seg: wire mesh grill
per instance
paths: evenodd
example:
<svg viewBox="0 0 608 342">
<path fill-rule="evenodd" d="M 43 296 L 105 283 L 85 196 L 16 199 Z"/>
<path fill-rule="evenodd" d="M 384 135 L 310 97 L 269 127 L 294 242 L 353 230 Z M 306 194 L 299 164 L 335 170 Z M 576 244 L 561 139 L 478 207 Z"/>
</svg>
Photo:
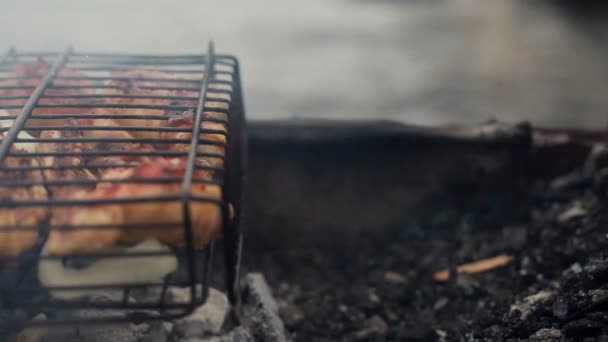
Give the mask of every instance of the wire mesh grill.
<svg viewBox="0 0 608 342">
<path fill-rule="evenodd" d="M 22 312 L 49 312 L 49 323 L 60 323 L 160 319 L 183 316 L 206 300 L 214 239 L 223 233 L 229 300 L 238 305 L 238 281 L 241 241 L 240 222 L 245 146 L 244 116 L 238 61 L 232 56 L 215 54 L 211 43 L 206 55 L 124 55 L 77 52 L 70 48 L 61 53 L 19 53 L 13 49 L 0 59 L 0 260 L 0 286 L 0 324 L 6 326 L 23 325 L 29 317 Z M 94 316 L 75 318 L 69 313 L 78 309 L 96 309 Z M 174 296 L 167 290 L 173 287 L 187 288 L 188 296 Z"/>
</svg>

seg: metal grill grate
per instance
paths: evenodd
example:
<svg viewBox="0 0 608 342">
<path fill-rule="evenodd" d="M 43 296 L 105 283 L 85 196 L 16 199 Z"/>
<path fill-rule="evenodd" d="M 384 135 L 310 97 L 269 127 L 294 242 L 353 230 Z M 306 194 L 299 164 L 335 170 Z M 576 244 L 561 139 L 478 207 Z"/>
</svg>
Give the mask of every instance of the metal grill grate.
<svg viewBox="0 0 608 342">
<path fill-rule="evenodd" d="M 211 43 L 207 54 L 163 56 L 80 53 L 70 48 L 61 53 L 19 53 L 13 49 L 0 59 L 0 175 L 0 240 L 2 272 L 0 283 L 0 326 L 21 326 L 29 319 L 23 312 L 50 312 L 48 323 L 61 323 L 161 319 L 183 316 L 206 301 L 213 249 L 213 241 L 201 252 L 208 238 L 202 224 L 207 218 L 197 217 L 207 213 L 216 213 L 222 226 L 229 300 L 238 306 L 238 280 L 241 244 L 240 220 L 246 148 L 243 105 L 238 61 L 234 56 L 215 54 Z M 52 265 L 107 260 L 123 263 L 149 258 L 150 262 L 161 262 L 166 255 L 177 255 L 184 266 L 156 281 L 92 281 L 86 284 L 41 286 L 38 280 L 43 265 Z M 181 219 L 174 222 L 129 222 L 126 217 L 118 224 L 95 221 L 125 211 L 137 212 L 149 207 L 161 211 L 176 208 Z M 163 243 L 172 250 L 134 250 L 133 246 L 152 236 L 162 241 L 170 231 L 179 235 L 176 244 Z M 188 299 L 167 295 L 170 287 L 190 288 Z M 75 309 L 96 309 L 94 317 L 76 318 L 68 312 Z M 84 291 L 103 290 L 105 295 L 72 296 L 68 301 L 63 294 Z M 133 299 L 132 293 L 145 290 L 145 299 Z M 113 247 L 104 246 L 106 232 Z M 22 241 L 15 244 L 2 243 L 2 239 Z M 90 214 L 87 222 L 74 217 Z M 118 196 L 121 189 L 137 189 Z"/>
</svg>

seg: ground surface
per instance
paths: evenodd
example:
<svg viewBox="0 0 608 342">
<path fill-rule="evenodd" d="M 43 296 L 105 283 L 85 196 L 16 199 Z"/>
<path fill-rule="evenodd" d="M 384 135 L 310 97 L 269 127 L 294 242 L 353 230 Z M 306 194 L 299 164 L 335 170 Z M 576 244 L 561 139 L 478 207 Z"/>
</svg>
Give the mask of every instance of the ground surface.
<svg viewBox="0 0 608 342">
<path fill-rule="evenodd" d="M 291 252 L 285 255 L 269 255 L 248 260 L 258 264 L 273 285 L 286 325 L 297 341 L 402 341 L 415 340 L 462 341 L 477 340 L 500 341 L 512 340 L 547 341 L 582 341 L 608 341 L 608 211 L 603 197 L 590 185 L 570 190 L 562 188 L 552 191 L 540 188 L 544 199 L 535 201 L 529 222 L 505 227 L 480 227 L 475 224 L 472 214 L 426 231 L 409 227 L 378 244 L 358 243 L 352 253 L 337 255 L 312 251 Z M 513 255 L 514 259 L 509 265 L 481 274 L 454 277 L 448 283 L 438 283 L 432 279 L 432 273 L 438 269 L 494 256 L 503 253 Z"/>
</svg>

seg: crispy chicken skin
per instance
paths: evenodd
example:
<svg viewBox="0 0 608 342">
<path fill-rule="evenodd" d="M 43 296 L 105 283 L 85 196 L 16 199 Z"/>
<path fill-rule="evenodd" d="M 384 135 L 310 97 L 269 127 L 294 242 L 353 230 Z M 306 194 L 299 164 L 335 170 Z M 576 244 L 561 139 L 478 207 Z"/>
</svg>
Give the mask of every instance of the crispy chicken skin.
<svg viewBox="0 0 608 342">
<path fill-rule="evenodd" d="M 146 239 L 153 238 L 167 245 L 178 247 L 184 245 L 183 216 L 183 207 L 180 201 L 162 201 L 90 206 L 75 206 L 53 209 L 52 224 L 73 226 L 97 224 L 107 227 L 103 229 L 53 231 L 50 235 L 44 251 L 50 255 L 63 255 L 75 252 L 90 252 L 110 247 L 118 243 L 129 244 L 138 243 Z M 83 199 L 104 198 L 123 199 L 180 194 L 181 182 L 160 184 L 131 183 L 127 182 L 109 183 L 100 182 L 95 189 L 66 193 L 58 196 L 63 199 Z M 221 207 L 216 204 L 192 200 L 190 206 L 191 219 L 195 248 L 203 248 L 210 240 L 221 236 Z M 131 169 L 114 169 L 104 173 L 102 179 L 124 179 L 154 177 L 183 177 L 185 171 L 186 161 L 181 158 L 168 159 L 164 158 L 152 158 Z M 192 195 L 214 198 L 220 201 L 220 186 L 194 182 L 191 191 Z M 117 226 L 129 224 L 162 224 L 167 223 L 167 227 L 149 228 L 126 228 Z M 209 179 L 210 175 L 202 171 L 196 171 L 195 179 Z"/>
<path fill-rule="evenodd" d="M 12 207 L 7 204 L 17 201 L 43 201 L 47 199 L 47 193 L 44 187 L 40 185 L 12 187 L 0 185 L 0 218 L 0 240 L 0 255 L 11 256 L 18 256 L 33 245 L 37 239 L 37 226 L 48 218 L 49 212 L 48 208 L 35 206 L 31 207 L 21 206 Z M 42 176 L 38 170 L 28 171 L 11 171 L 10 168 L 35 167 L 39 165 L 36 159 L 13 157 L 9 156 L 4 161 L 0 170 L 0 179 L 2 183 L 12 183 L 20 181 L 40 181 Z M 13 145 L 12 152 L 23 152 Z M 1 133 L 0 137 L 5 138 Z M 5 229 L 10 227 L 14 229 Z"/>
</svg>

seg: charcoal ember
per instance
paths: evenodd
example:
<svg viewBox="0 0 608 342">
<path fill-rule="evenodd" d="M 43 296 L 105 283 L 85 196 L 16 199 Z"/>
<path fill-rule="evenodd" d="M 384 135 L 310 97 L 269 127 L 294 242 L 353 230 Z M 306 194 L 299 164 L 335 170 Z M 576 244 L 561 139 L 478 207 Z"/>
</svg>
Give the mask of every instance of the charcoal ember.
<svg viewBox="0 0 608 342">
<path fill-rule="evenodd" d="M 485 329 L 484 330 L 485 336 L 491 339 L 492 340 L 497 340 L 495 341 L 503 340 L 503 334 L 504 336 L 503 329 L 498 325 L 492 325 Z"/>
<path fill-rule="evenodd" d="M 479 326 L 486 327 L 494 325 L 500 321 L 500 318 L 495 316 L 490 310 L 481 309 L 476 312 L 476 317 L 479 317 L 478 322 Z"/>
<path fill-rule="evenodd" d="M 173 333 L 181 338 L 202 337 L 208 334 L 216 334 L 220 333 L 230 306 L 226 296 L 222 293 L 210 287 L 209 295 L 205 304 L 198 307 L 189 315 L 176 321 Z M 190 297 L 190 288 L 170 288 L 169 290 L 174 298 L 181 298 L 179 302 L 187 301 Z"/>
<path fill-rule="evenodd" d="M 604 334 L 605 335 L 600 335 L 602 336 L 597 337 L 596 342 L 608 342 L 608 335 Z"/>
<path fill-rule="evenodd" d="M 562 327 L 562 329 L 566 335 L 573 337 L 581 338 L 591 336 L 596 336 L 600 334 L 604 326 L 604 324 L 588 318 L 583 318 L 569 322 Z"/>
<path fill-rule="evenodd" d="M 583 271 L 581 264 L 580 266 L 580 263 L 576 262 L 577 263 L 572 264 L 568 270 L 567 271 L 573 274 L 577 274 Z"/>
<path fill-rule="evenodd" d="M 608 195 L 608 168 L 605 168 L 601 170 L 597 172 L 596 172 L 593 178 L 593 188 L 600 196 L 604 196 Z"/>
<path fill-rule="evenodd" d="M 558 200 L 548 199 L 534 207 L 535 215 L 529 222 L 501 223 L 492 227 L 472 224 L 468 229 L 453 224 L 447 231 L 432 231 L 423 225 L 428 239 L 400 240 L 389 234 L 377 246 L 362 244 L 357 251 L 362 261 L 353 265 L 355 275 L 331 266 L 325 278 L 317 278 L 315 287 L 323 283 L 338 284 L 320 296 L 297 299 L 297 305 L 306 316 L 293 328 L 296 341 L 356 341 L 356 333 L 366 329 L 370 317 L 377 315 L 388 324 L 387 336 L 371 334 L 358 339 L 376 341 L 440 340 L 439 330 L 446 332 L 449 340 L 478 341 L 582 341 L 608 334 L 607 308 L 603 303 L 604 291 L 608 289 L 608 272 L 605 259 L 608 245 L 605 228 L 608 221 L 608 202 L 590 198 L 593 194 L 586 188 L 572 183 L 574 191 Z M 510 253 L 516 258 L 513 267 L 497 269 L 464 278 L 456 277 L 445 283 L 434 283 L 430 275 L 435 270 L 462 260 L 475 260 L 498 253 Z M 271 280 L 277 283 L 283 281 L 296 284 L 301 273 L 287 269 Z M 370 302 L 370 287 L 381 300 L 378 308 Z M 380 273 L 380 282 L 368 277 L 373 272 Z M 429 317 L 419 318 L 426 309 L 432 311 Z M 306 263 L 293 255 L 294 264 Z M 399 272 L 404 277 L 395 277 L 387 272 Z M 303 292 L 314 290 L 302 285 Z"/>
<path fill-rule="evenodd" d="M 150 287 L 135 288 L 130 290 L 129 294 L 132 301 L 138 303 L 144 303 L 157 302 L 161 299 L 162 291 L 162 287 L 158 286 Z"/>
<path fill-rule="evenodd" d="M 304 318 L 304 314 L 302 310 L 297 305 L 293 304 L 288 304 L 286 305 L 281 305 L 279 311 L 280 315 L 283 319 L 286 326 L 291 327 L 295 326 Z"/>
<path fill-rule="evenodd" d="M 243 325 L 251 331 L 252 335 L 255 339 L 267 342 L 280 342 L 289 341 L 286 330 L 278 314 L 278 306 L 271 293 L 271 291 L 263 275 L 258 273 L 251 273 L 244 276 L 243 311 Z"/>
<path fill-rule="evenodd" d="M 396 340 L 403 341 L 428 341 L 433 340 L 437 337 L 434 329 L 429 325 L 425 322 L 418 321 L 414 320 L 408 320 L 407 322 L 403 322 L 397 326 Z"/>
<path fill-rule="evenodd" d="M 456 284 L 462 291 L 465 296 L 474 296 L 478 292 L 480 285 L 478 281 L 474 277 L 464 274 L 457 274 Z"/>
<path fill-rule="evenodd" d="M 601 302 L 606 301 L 608 300 L 608 289 L 597 289 L 589 291 L 589 295 L 591 296 L 591 300 L 593 303 L 597 303 Z"/>
<path fill-rule="evenodd" d="M 550 182 L 549 186 L 549 190 L 557 192 L 562 192 L 568 190 L 577 189 L 589 185 L 592 181 L 591 176 L 580 172 L 573 172 L 566 175 L 556 178 Z"/>
<path fill-rule="evenodd" d="M 372 336 L 377 337 L 381 337 L 386 335 L 388 331 L 388 325 L 379 315 L 375 315 L 365 321 L 363 328 L 355 333 L 352 340 L 369 340 Z"/>
<path fill-rule="evenodd" d="M 166 322 L 151 322 L 149 325 L 149 329 L 145 332 L 143 334 L 136 342 L 168 342 L 169 335 L 172 329 L 172 324 L 169 326 L 164 323 Z"/>
<path fill-rule="evenodd" d="M 552 308 L 554 316 L 561 320 L 564 320 L 568 315 L 570 309 L 571 311 L 571 308 L 569 308 L 567 300 L 563 298 L 559 298 L 554 301 Z"/>
<path fill-rule="evenodd" d="M 255 341 L 249 332 L 245 328 L 241 327 L 238 327 L 227 333 L 221 336 L 214 336 L 202 338 L 190 338 L 182 339 L 176 342 L 255 342 Z"/>
<path fill-rule="evenodd" d="M 380 299 L 376 289 L 365 286 L 361 286 L 355 289 L 354 288 L 352 295 L 346 298 L 346 303 L 351 306 L 355 306 L 361 309 L 366 312 L 370 313 L 374 313 L 380 306 Z"/>
<path fill-rule="evenodd" d="M 197 319 L 195 320 L 184 320 L 176 323 L 173 333 L 173 340 L 180 341 L 185 339 L 198 338 L 208 335 L 209 329 L 203 321 Z"/>
<path fill-rule="evenodd" d="M 585 273 L 587 274 L 590 279 L 595 281 L 599 284 L 608 282 L 608 260 L 594 260 L 587 264 L 584 268 Z"/>
<path fill-rule="evenodd" d="M 249 331 L 242 327 L 238 327 L 232 331 L 222 338 L 224 339 L 220 341 L 222 342 L 253 342 L 255 341 L 253 337 L 249 332 Z"/>
<path fill-rule="evenodd" d="M 585 314 L 586 317 L 593 320 L 601 322 L 608 322 L 608 312 L 596 311 L 598 312 L 589 312 Z"/>
<path fill-rule="evenodd" d="M 119 325 L 105 325 L 83 326 L 79 327 L 69 326 L 59 328 L 55 327 L 34 327 L 27 330 L 36 332 L 35 338 L 30 340 L 16 340 L 19 341 L 53 342 L 58 341 L 83 342 L 135 342 L 143 336 L 144 332 L 148 330 L 147 324 L 121 324 Z"/>
<path fill-rule="evenodd" d="M 523 226 L 514 226 L 510 227 L 503 229 L 502 239 L 507 247 L 515 250 L 519 250 L 525 246 L 527 242 L 528 236 L 527 228 Z"/>
<path fill-rule="evenodd" d="M 561 331 L 557 329 L 544 328 L 539 330 L 535 333 L 529 337 L 528 342 L 557 342 L 561 341 L 563 335 Z"/>
</svg>

